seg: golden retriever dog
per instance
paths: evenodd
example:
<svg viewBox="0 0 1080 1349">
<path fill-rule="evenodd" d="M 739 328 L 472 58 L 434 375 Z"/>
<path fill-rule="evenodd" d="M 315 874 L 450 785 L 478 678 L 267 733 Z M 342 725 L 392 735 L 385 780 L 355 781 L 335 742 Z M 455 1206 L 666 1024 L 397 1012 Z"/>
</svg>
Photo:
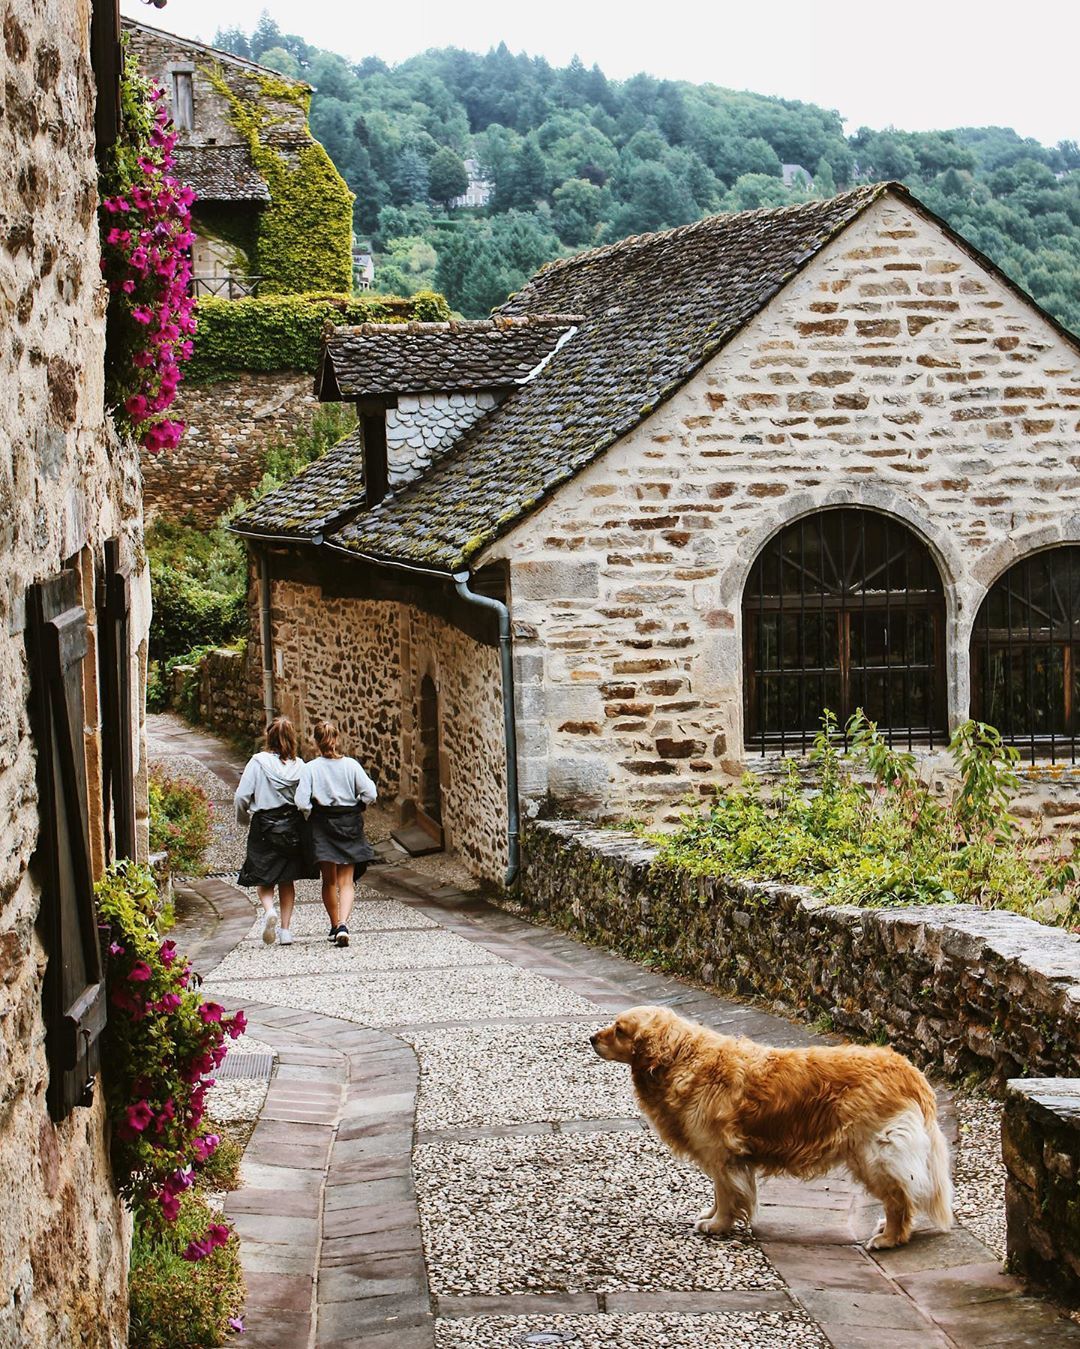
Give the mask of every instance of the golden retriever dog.
<svg viewBox="0 0 1080 1349">
<path fill-rule="evenodd" d="M 695 1230 L 710 1234 L 728 1233 L 736 1221 L 752 1222 L 756 1205 L 756 1176 L 782 1174 L 810 1180 L 841 1164 L 885 1207 L 884 1219 L 867 1245 L 869 1249 L 894 1247 L 908 1242 L 916 1214 L 921 1210 L 943 1231 L 952 1227 L 952 1193 L 947 1145 L 938 1123 L 935 1096 L 923 1073 L 891 1049 L 853 1046 L 779 1049 L 724 1035 L 684 1019 L 665 1007 L 645 1006 L 630 1009 L 590 1039 L 600 1057 L 629 1064 L 639 1105 L 662 1140 L 677 1154 L 692 1160 L 714 1183 L 714 1204 L 697 1218 Z"/>
</svg>

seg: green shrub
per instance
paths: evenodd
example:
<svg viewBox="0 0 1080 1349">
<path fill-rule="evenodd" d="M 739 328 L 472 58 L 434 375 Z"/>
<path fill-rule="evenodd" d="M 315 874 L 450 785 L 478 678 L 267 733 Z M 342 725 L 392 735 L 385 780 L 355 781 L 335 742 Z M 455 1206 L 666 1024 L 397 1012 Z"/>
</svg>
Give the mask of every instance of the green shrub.
<svg viewBox="0 0 1080 1349">
<path fill-rule="evenodd" d="M 202 297 L 197 304 L 197 328 L 193 356 L 186 369 L 185 380 L 192 383 L 210 383 L 228 378 L 241 371 L 269 372 L 285 370 L 314 371 L 317 366 L 324 327 L 425 318 L 449 316 L 449 309 L 442 297 L 429 292 L 410 299 L 319 293 L 254 297 L 231 301 L 217 297 Z"/>
<path fill-rule="evenodd" d="M 421 290 L 414 293 L 411 298 L 412 307 L 412 316 L 415 320 L 425 322 L 444 322 L 450 320 L 452 313 L 450 306 L 444 296 L 437 292 L 429 290 Z"/>
<path fill-rule="evenodd" d="M 247 625 L 246 593 L 247 563 L 244 545 L 221 525 L 205 532 L 185 524 L 157 518 L 147 530 L 146 541 L 150 566 L 153 606 L 149 645 L 150 660 L 166 662 L 200 647 L 226 646 L 244 633 Z M 167 686 L 155 692 L 168 701 Z"/>
<path fill-rule="evenodd" d="M 129 1284 L 130 1308 L 129 1342 L 133 1349 L 210 1349 L 223 1343 L 230 1332 L 242 1329 L 241 1314 L 245 1293 L 238 1240 L 234 1234 L 204 1258 L 194 1262 L 184 1256 L 189 1242 L 197 1241 L 220 1220 L 199 1193 L 189 1192 L 182 1199 L 178 1218 L 170 1228 L 164 1230 L 136 1219 L 132 1242 Z"/>
<path fill-rule="evenodd" d="M 243 1148 L 236 1138 L 225 1127 L 219 1126 L 219 1143 L 214 1151 L 200 1169 L 198 1176 L 198 1184 L 204 1191 L 232 1191 L 240 1186 L 240 1168 L 243 1155 Z"/>
<path fill-rule="evenodd" d="M 916 776 L 914 756 L 892 750 L 861 712 L 848 724 L 851 754 L 841 754 L 834 716 L 826 711 L 811 757 L 820 779 L 815 791 L 804 791 L 795 760 L 787 761 L 787 780 L 775 795 L 765 796 L 756 780 L 748 776 L 739 789 L 721 794 L 707 814 L 686 815 L 678 832 L 662 837 L 657 867 L 811 885 L 838 902 L 874 906 L 956 902 L 1012 910 L 1068 926 L 1080 923 L 1080 899 L 1074 869 L 1033 830 L 1021 828 L 1008 807 L 1018 785 L 1014 770 L 1017 755 L 992 727 L 971 720 L 959 728 L 949 746 L 959 773 L 959 787 L 951 800 L 941 800 Z"/>
<path fill-rule="evenodd" d="M 149 776 L 149 843 L 151 852 L 166 851 L 168 859 L 168 870 L 173 874 L 195 876 L 203 874 L 205 854 L 211 839 L 211 804 L 206 794 L 198 784 L 187 779 L 170 777 L 159 768 L 153 768 Z"/>
</svg>

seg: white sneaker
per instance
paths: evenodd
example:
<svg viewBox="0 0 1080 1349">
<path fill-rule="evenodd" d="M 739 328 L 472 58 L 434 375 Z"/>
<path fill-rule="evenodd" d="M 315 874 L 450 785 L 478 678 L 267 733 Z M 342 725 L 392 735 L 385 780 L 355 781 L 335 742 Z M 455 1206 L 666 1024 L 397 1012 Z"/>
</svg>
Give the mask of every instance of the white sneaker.
<svg viewBox="0 0 1080 1349">
<path fill-rule="evenodd" d="M 266 944 L 273 944 L 277 930 L 277 924 L 278 920 L 275 912 L 272 910 L 267 913 L 261 940 Z"/>
<path fill-rule="evenodd" d="M 294 940 L 293 936 L 290 930 L 286 928 L 280 928 L 278 932 L 278 944 L 283 945 L 293 944 Z"/>
</svg>

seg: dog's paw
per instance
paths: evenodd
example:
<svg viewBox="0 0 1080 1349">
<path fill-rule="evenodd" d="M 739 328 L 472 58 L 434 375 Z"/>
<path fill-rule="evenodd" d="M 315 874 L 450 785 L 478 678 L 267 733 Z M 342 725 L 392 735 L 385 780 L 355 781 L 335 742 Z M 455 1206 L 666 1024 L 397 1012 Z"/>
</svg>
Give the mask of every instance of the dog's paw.
<svg viewBox="0 0 1080 1349">
<path fill-rule="evenodd" d="M 710 1216 L 697 1219 L 694 1223 L 694 1232 L 705 1235 L 727 1235 L 731 1229 L 729 1224 Z"/>
<path fill-rule="evenodd" d="M 885 1236 L 884 1229 L 876 1233 L 865 1243 L 865 1247 L 868 1251 L 890 1249 L 895 1247 L 899 1243 L 893 1239 Z"/>
<path fill-rule="evenodd" d="M 695 1217 L 695 1223 L 711 1220 L 715 1215 L 716 1210 L 714 1205 L 701 1210 Z"/>
</svg>

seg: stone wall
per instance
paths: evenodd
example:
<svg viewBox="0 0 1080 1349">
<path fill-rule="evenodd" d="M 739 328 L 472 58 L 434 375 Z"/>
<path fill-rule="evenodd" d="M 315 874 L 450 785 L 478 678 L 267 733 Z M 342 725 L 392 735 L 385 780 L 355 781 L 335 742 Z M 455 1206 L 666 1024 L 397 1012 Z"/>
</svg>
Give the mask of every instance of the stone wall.
<svg viewBox="0 0 1080 1349">
<path fill-rule="evenodd" d="M 255 746 L 265 729 L 258 674 L 253 668 L 247 650 L 240 651 L 224 649 L 208 652 L 199 663 L 199 718 L 201 722 L 225 737 Z"/>
<path fill-rule="evenodd" d="M 487 410 L 497 405 L 500 397 L 488 391 L 464 391 L 447 394 L 398 395 L 397 406 L 386 411 L 386 443 L 390 486 L 398 486 L 421 474 L 446 446 L 459 436 Z"/>
<path fill-rule="evenodd" d="M 636 957 L 660 950 L 667 968 L 739 996 L 761 996 L 805 1017 L 827 1016 L 838 1031 L 869 1040 L 883 1036 L 891 1046 L 958 1079 L 974 1073 L 1001 1081 L 1018 1075 L 1080 1077 L 1080 943 L 1075 936 L 1008 912 L 989 912 L 966 906 L 865 909 L 830 904 L 802 888 L 650 871 L 657 851 L 630 835 L 563 821 L 535 821 L 525 831 L 521 900 L 535 916 L 573 928 L 587 939 Z"/>
<path fill-rule="evenodd" d="M 85 672 L 87 760 L 92 853 L 96 870 L 105 861 L 100 778 L 100 715 L 96 674 L 95 582 L 105 539 L 119 538 L 122 564 L 133 569 L 133 737 L 139 748 L 138 795 L 142 844 L 146 838 L 145 767 L 140 728 L 150 594 L 142 555 L 138 460 L 132 446 L 118 441 L 104 413 L 105 292 L 99 270 L 88 9 L 83 5 L 9 0 L 3 17 L 4 115 L 0 120 L 0 222 L 0 289 L 4 310 L 4 339 L 0 347 L 0 542 L 0 834 L 0 1344 L 29 1349 L 122 1347 L 127 1341 L 127 1223 L 112 1183 L 100 1084 L 92 1107 L 79 1107 L 54 1125 L 45 1106 L 48 1077 L 41 988 L 48 959 L 36 926 L 43 896 L 32 864 L 40 827 L 36 774 L 37 748 L 28 719 L 30 680 L 25 651 L 27 587 L 71 565 L 79 571 L 90 628 Z"/>
<path fill-rule="evenodd" d="M 300 431 L 307 428 L 318 405 L 313 393 L 311 376 L 301 372 L 285 371 L 268 374 L 244 373 L 217 384 L 181 386 L 173 414 L 188 427 L 177 450 L 142 457 L 145 499 L 148 516 L 159 513 L 209 528 L 238 498 L 247 497 L 262 478 L 265 452 L 273 446 L 289 442 Z"/>
<path fill-rule="evenodd" d="M 506 828 L 506 765 L 498 649 L 478 643 L 445 621 L 410 607 L 402 618 L 402 772 L 399 794 L 403 804 L 421 801 L 420 692 L 425 674 L 431 677 L 436 687 L 439 731 L 439 773 L 445 846 L 461 855 L 475 875 L 500 886 L 504 880 L 508 858 Z"/>
<path fill-rule="evenodd" d="M 419 698 L 422 678 L 430 674 L 437 687 L 440 728 L 440 778 L 445 844 L 463 855 L 478 875 L 501 884 L 506 868 L 505 754 L 503 745 L 498 652 L 413 605 L 327 595 L 318 584 L 275 578 L 272 583 L 272 632 L 276 705 L 298 726 L 305 756 L 314 752 L 310 729 L 317 718 L 336 719 L 347 745 L 375 780 L 381 797 L 406 816 L 419 795 Z"/>
<path fill-rule="evenodd" d="M 1056 1296 L 1080 1302 L 1080 1203 L 1080 1079 L 1017 1079 L 1008 1083 L 1002 1129 L 1002 1151 L 1007 1170 L 1006 1193 L 1008 1263 L 1011 1271 L 1050 1287 Z"/>
<path fill-rule="evenodd" d="M 604 818 L 663 817 L 685 794 L 740 775 L 747 764 L 742 725 L 742 590 L 755 555 L 782 524 L 831 504 L 870 507 L 906 523 L 927 543 L 943 577 L 947 608 L 946 659 L 950 726 L 966 718 L 970 699 L 969 645 L 975 616 L 988 587 L 1018 557 L 1057 542 L 1080 540 L 1080 356 L 1059 335 L 967 253 L 906 204 L 884 197 L 829 246 L 682 390 L 477 560 L 509 562 L 515 631 L 523 793 L 536 804 L 550 795 L 575 812 Z"/>
</svg>

